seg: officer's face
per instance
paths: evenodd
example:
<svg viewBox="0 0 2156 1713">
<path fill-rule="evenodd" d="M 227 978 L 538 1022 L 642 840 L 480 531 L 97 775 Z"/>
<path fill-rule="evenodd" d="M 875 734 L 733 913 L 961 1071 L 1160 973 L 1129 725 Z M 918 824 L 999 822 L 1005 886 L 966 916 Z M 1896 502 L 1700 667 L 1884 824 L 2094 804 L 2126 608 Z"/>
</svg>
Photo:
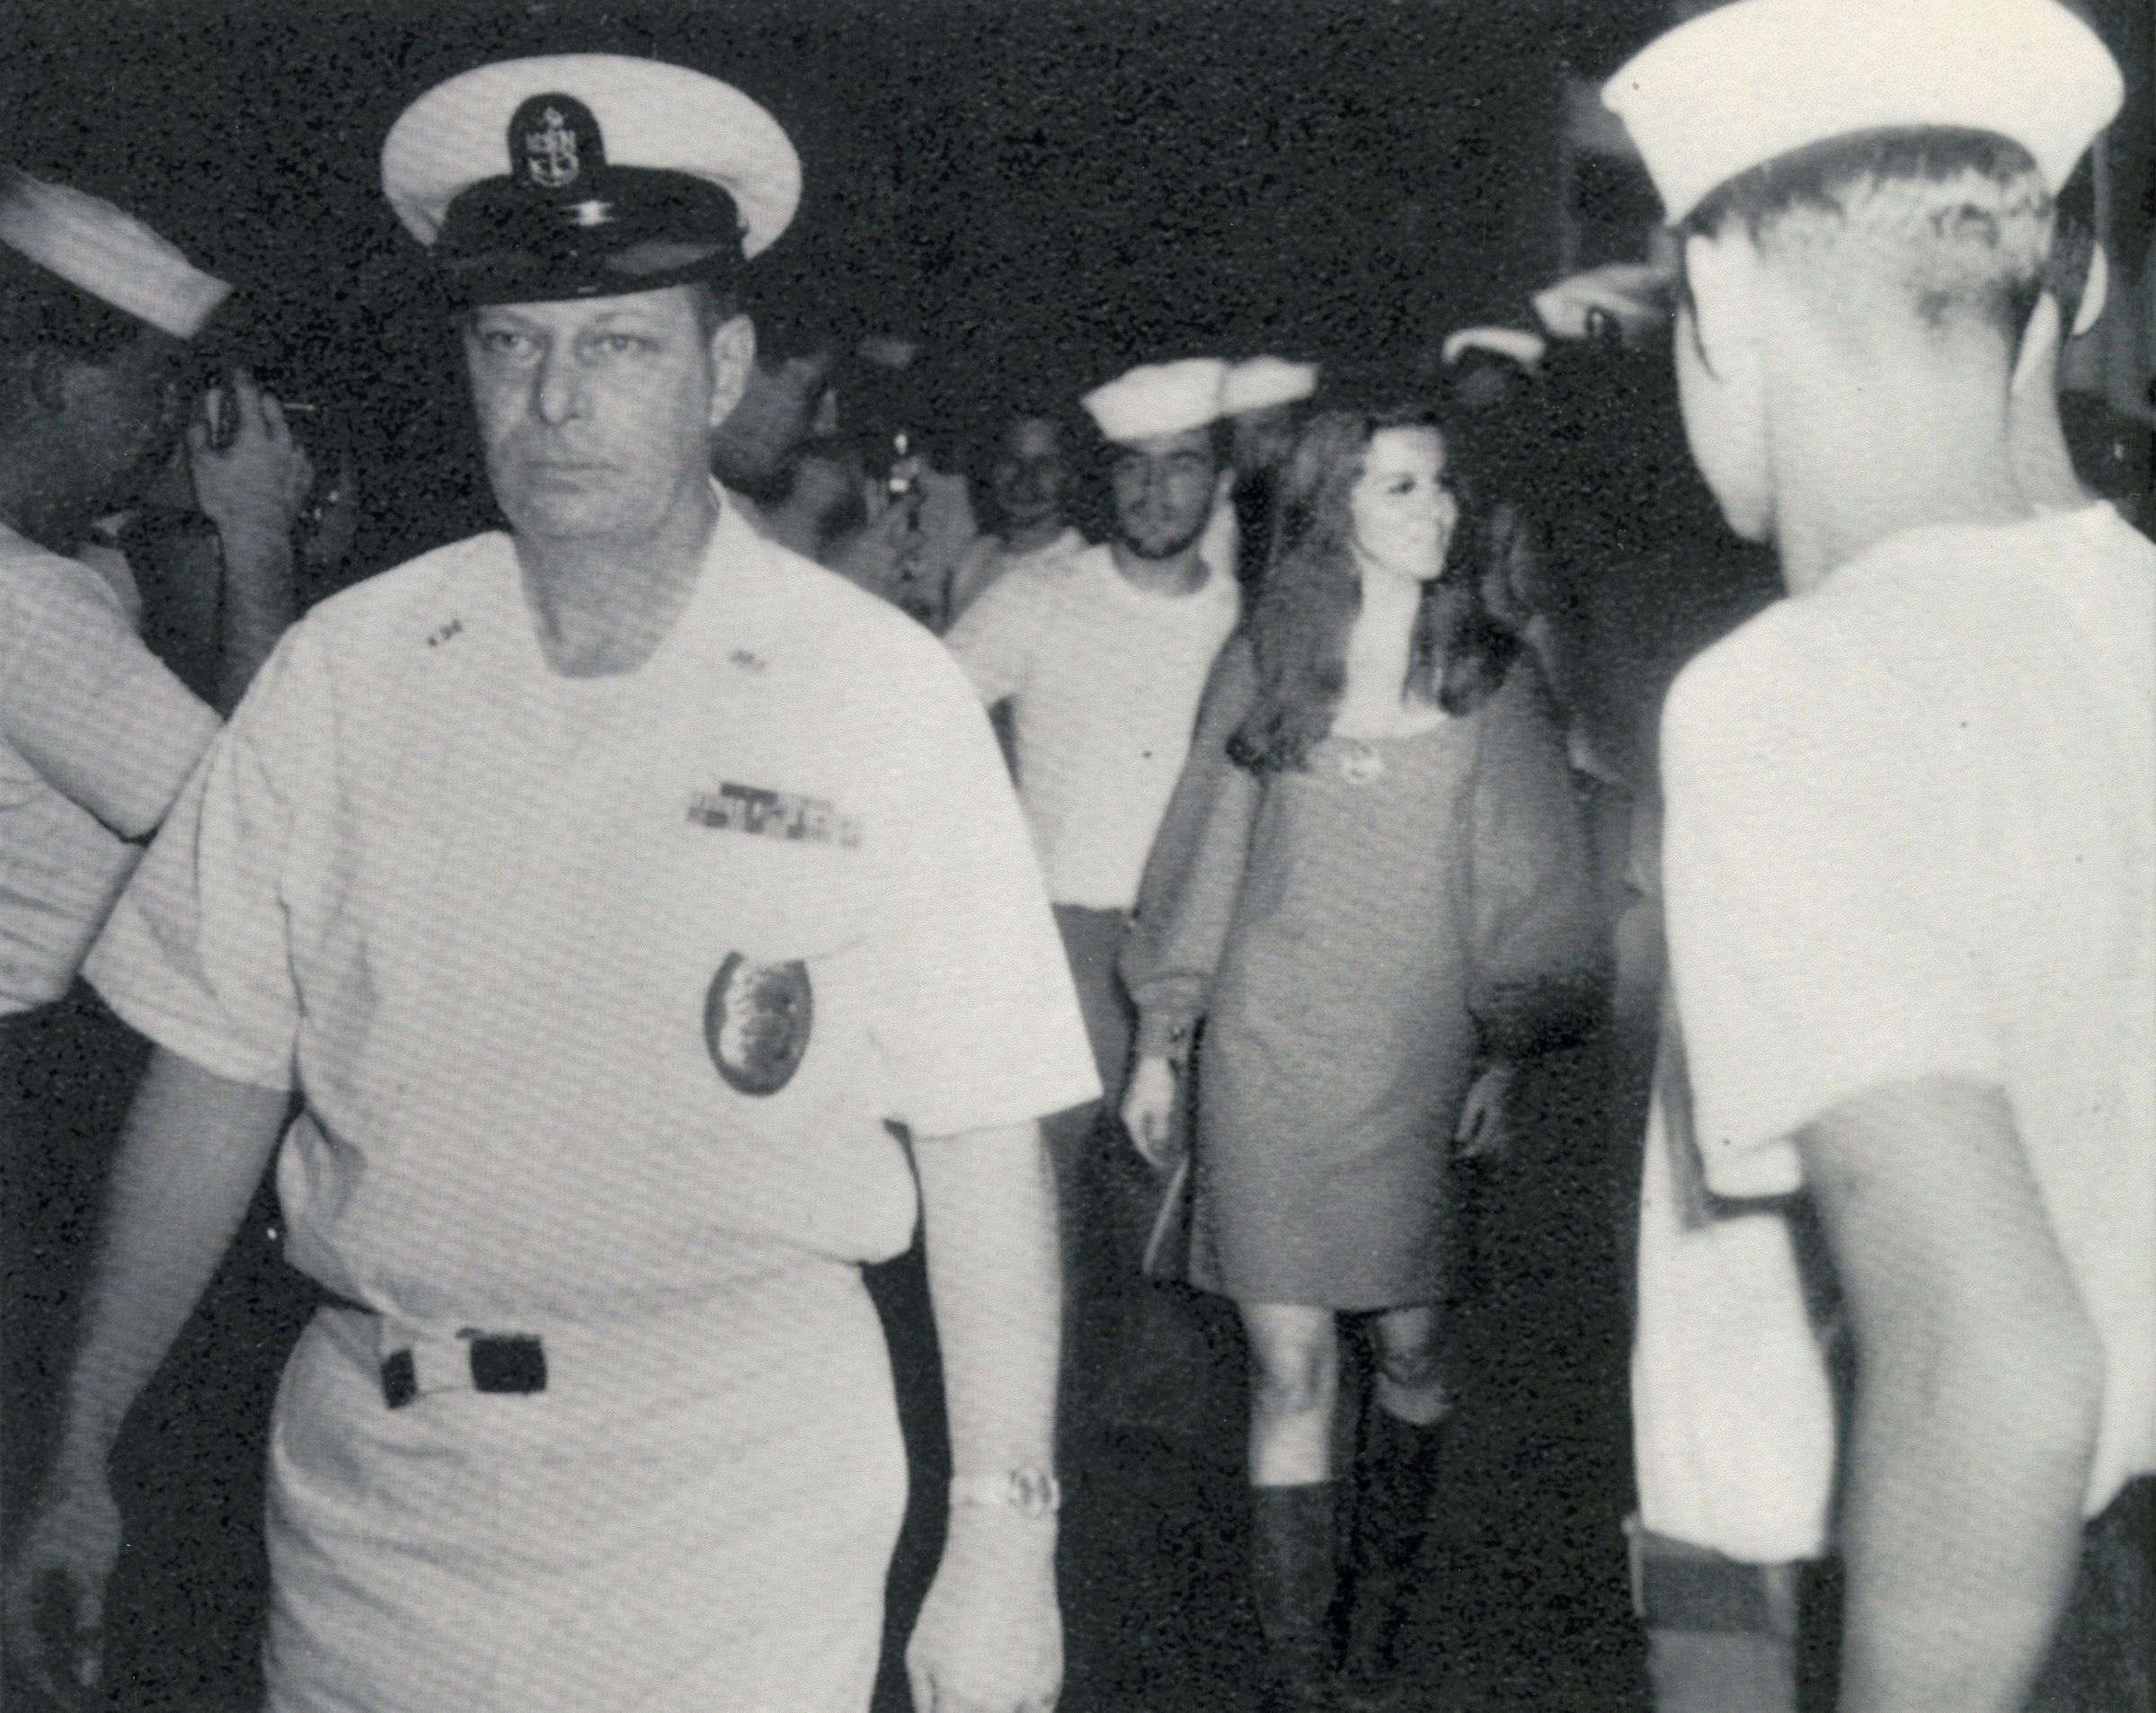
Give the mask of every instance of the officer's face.
<svg viewBox="0 0 2156 1713">
<path fill-rule="evenodd" d="M 738 317 L 713 329 L 701 313 L 696 287 L 681 286 L 617 297 L 480 307 L 466 322 L 465 346 L 476 412 L 494 496 L 516 534 L 547 540 L 641 540 L 655 535 L 686 505 L 704 504 L 712 430 L 738 401 L 753 349 L 746 321 Z"/>
<path fill-rule="evenodd" d="M 1201 536 L 1210 514 L 1217 470 L 1210 429 L 1199 428 L 1171 435 L 1149 437 L 1119 448 L 1113 459 L 1112 479 L 1118 533 L 1123 544 L 1142 558 L 1170 559 L 1186 549 Z"/>
</svg>

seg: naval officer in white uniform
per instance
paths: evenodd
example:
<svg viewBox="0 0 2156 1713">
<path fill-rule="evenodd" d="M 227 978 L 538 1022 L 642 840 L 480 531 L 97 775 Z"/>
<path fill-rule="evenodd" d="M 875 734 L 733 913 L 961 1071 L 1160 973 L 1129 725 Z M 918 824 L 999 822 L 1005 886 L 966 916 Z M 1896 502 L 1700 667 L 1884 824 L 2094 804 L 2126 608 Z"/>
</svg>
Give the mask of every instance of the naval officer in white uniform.
<svg viewBox="0 0 2156 1713">
<path fill-rule="evenodd" d="M 1034 1120 L 1097 1093 L 1090 1056 L 1029 842 L 976 697 L 932 636 L 749 528 L 707 476 L 710 432 L 739 399 L 754 350 L 736 281 L 794 211 L 799 164 L 770 115 L 723 83 L 651 62 L 582 55 L 484 66 L 430 91 L 394 128 L 383 156 L 388 198 L 462 300 L 464 355 L 504 532 L 448 546 L 325 603 L 290 634 L 188 788 L 91 958 L 90 979 L 159 1049 L 130 1123 L 57 1460 L 9 1579 L 13 1642 L 29 1646 L 56 1575 L 75 1597 L 78 1677 L 94 1670 L 96 1604 L 120 1536 L 104 1465 L 120 1421 L 208 1278 L 299 1096 L 277 1165 L 292 1261 L 331 1291 L 286 1371 L 271 1439 L 269 1700 L 279 1712 L 863 1709 L 875 1673 L 884 1574 L 904 1496 L 888 1362 L 857 1265 L 902 1250 L 923 1216 L 957 1468 L 949 1542 L 910 1651 L 919 1707 L 1047 1709 L 1060 1680 L 1051 1436 L 1058 1303 L 1051 1185 Z"/>
</svg>

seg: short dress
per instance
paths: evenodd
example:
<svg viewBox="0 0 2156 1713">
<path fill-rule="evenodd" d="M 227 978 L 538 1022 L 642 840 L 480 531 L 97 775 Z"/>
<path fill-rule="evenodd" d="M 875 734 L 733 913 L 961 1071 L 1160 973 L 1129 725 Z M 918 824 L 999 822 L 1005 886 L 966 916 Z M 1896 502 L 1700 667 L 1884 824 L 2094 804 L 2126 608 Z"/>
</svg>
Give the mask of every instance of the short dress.
<svg viewBox="0 0 2156 1713">
<path fill-rule="evenodd" d="M 1486 1053 L 1519 1058 L 1575 1037 L 1593 1013 L 1601 963 L 1587 851 L 1557 723 L 1539 675 L 1524 659 L 1481 706 L 1423 732 L 1369 742 L 1327 736 L 1298 768 L 1258 777 L 1231 762 L 1226 747 L 1255 697 L 1255 671 L 1247 640 L 1238 637 L 1215 666 L 1189 761 L 1152 856 L 1121 969 L 1141 1017 L 1140 1052 L 1157 1051 L 1201 1019 L 1189 1282 L 1236 1300 L 1363 1311 L 1434 1301 L 1444 1290 L 1450 1146 L 1468 1089 Z"/>
</svg>

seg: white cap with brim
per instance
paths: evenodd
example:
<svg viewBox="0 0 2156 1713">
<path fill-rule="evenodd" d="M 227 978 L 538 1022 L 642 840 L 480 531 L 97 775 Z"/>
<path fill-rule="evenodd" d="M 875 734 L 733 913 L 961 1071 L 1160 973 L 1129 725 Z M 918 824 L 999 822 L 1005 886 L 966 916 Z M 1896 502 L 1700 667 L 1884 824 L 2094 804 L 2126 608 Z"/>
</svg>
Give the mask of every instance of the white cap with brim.
<svg viewBox="0 0 2156 1713">
<path fill-rule="evenodd" d="M 1262 355 L 1232 364 L 1226 372 L 1221 386 L 1220 414 L 1233 416 L 1262 409 L 1295 403 L 1310 397 L 1316 390 L 1319 373 L 1315 365 L 1290 361 L 1274 356 Z"/>
<path fill-rule="evenodd" d="M 191 340 L 230 292 L 229 284 L 194 267 L 177 248 L 146 225 L 105 200 L 67 186 L 49 183 L 11 168 L 0 170 L 0 242 L 84 292 L 178 339 Z"/>
<path fill-rule="evenodd" d="M 381 155 L 384 191 L 401 222 L 452 273 L 459 264 L 504 276 L 493 257 L 522 258 L 505 276 L 540 296 L 583 296 L 642 289 L 686 272 L 697 258 L 738 247 L 742 260 L 765 251 L 789 226 L 801 199 L 802 170 L 795 150 L 773 115 L 739 89 L 687 67 L 622 56 L 590 54 L 529 58 L 482 66 L 434 86 L 405 110 L 390 130 Z"/>
<path fill-rule="evenodd" d="M 1229 366 L 1220 359 L 1194 358 L 1137 368 L 1087 394 L 1081 402 L 1105 439 L 1121 445 L 1209 426 L 1222 416 L 1222 390 Z"/>
<path fill-rule="evenodd" d="M 1916 128 L 1968 129 L 2002 135 L 2027 150 L 2054 194 L 2123 99 L 2122 74 L 2098 35 L 2054 0 L 1733 0 L 1662 35 L 1619 70 L 1602 89 L 1603 102 L 1624 120 L 1673 225 L 1683 220 L 1716 189 L 1748 170 L 1808 146 L 1867 130 Z"/>
</svg>

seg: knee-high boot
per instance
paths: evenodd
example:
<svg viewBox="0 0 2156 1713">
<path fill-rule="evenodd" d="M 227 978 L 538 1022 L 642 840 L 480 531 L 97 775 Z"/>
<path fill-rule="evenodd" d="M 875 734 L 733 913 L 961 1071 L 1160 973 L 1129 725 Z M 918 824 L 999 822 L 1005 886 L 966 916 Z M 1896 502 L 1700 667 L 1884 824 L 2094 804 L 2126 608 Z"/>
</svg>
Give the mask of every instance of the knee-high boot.
<svg viewBox="0 0 2156 1713">
<path fill-rule="evenodd" d="M 1273 1705 L 1282 1713 L 1317 1713 L 1335 1707 L 1336 1647 L 1332 1619 L 1335 1588 L 1335 1483 L 1325 1482 L 1251 1488 L 1250 1566 L 1254 1597 L 1273 1691 Z"/>
<path fill-rule="evenodd" d="M 1403 1687 L 1398 1682 L 1399 1646 L 1420 1553 L 1426 1536 L 1449 1416 L 1425 1425 L 1408 1424 L 1373 1404 L 1371 1425 L 1358 1476 L 1345 1676 L 1351 1708 L 1376 1710 L 1394 1706 Z"/>
</svg>

